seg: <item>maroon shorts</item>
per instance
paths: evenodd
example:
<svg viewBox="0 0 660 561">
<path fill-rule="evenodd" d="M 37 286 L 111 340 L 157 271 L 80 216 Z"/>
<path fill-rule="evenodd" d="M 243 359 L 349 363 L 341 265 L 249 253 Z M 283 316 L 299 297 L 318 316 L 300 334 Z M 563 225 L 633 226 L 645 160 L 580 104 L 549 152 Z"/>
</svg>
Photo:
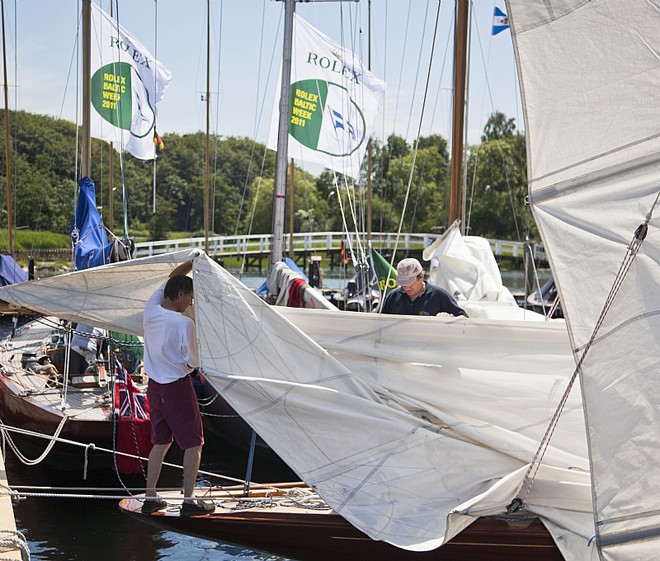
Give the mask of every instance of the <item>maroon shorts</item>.
<svg viewBox="0 0 660 561">
<path fill-rule="evenodd" d="M 187 376 L 174 382 L 166 384 L 160 384 L 149 378 L 147 394 L 150 408 L 151 430 L 151 440 L 153 445 L 162 445 L 171 443 L 174 439 L 182 450 L 200 446 L 204 443 L 202 422 L 199 407 L 191 378 Z"/>
</svg>

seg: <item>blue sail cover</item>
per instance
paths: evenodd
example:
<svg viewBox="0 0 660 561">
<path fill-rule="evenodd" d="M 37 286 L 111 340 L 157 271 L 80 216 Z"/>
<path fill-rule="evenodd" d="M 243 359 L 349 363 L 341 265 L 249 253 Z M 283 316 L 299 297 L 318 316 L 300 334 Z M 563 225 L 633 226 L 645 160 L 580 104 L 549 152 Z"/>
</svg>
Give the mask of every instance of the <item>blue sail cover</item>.
<svg viewBox="0 0 660 561">
<path fill-rule="evenodd" d="M 75 264 L 77 269 L 81 270 L 110 263 L 110 255 L 115 242 L 108 242 L 106 231 L 100 214 L 96 206 L 95 186 L 92 180 L 86 176 L 79 180 L 80 192 L 74 220 L 70 232 L 75 254 Z"/>
<path fill-rule="evenodd" d="M 18 264 L 11 255 L 0 255 L 0 286 L 4 286 L 15 283 L 27 281 L 28 279 L 28 275 Z"/>
</svg>

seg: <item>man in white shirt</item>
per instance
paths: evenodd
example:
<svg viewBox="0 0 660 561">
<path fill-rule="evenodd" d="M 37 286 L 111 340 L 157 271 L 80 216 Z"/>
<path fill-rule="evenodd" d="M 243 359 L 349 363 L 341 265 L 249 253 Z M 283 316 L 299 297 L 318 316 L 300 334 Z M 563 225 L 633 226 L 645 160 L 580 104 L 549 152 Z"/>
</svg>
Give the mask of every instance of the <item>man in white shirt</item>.
<svg viewBox="0 0 660 561">
<path fill-rule="evenodd" d="M 187 274 L 192 268 L 192 262 L 186 262 L 174 269 L 166 283 L 157 290 L 146 304 L 143 318 L 144 338 L 144 366 L 149 379 L 147 395 L 149 400 L 152 429 L 151 436 L 153 447 L 149 455 L 146 495 L 141 512 L 148 514 L 167 507 L 167 502 L 157 496 L 156 487 L 165 456 L 174 439 L 184 452 L 184 501 L 179 515 L 188 516 L 212 512 L 215 508 L 213 504 L 192 500 L 194 486 L 200 463 L 202 446 L 204 442 L 201 416 L 191 377 L 196 375 L 199 364 L 193 321 L 183 313 L 193 304 L 193 281 Z"/>
</svg>

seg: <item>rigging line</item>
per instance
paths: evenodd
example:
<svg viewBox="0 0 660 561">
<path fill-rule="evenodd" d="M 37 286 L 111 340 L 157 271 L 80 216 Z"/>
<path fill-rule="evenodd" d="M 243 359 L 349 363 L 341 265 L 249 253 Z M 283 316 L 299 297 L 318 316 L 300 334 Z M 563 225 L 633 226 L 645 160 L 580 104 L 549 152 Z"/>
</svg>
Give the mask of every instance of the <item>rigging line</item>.
<svg viewBox="0 0 660 561">
<path fill-rule="evenodd" d="M 509 199 L 513 219 L 516 232 L 517 240 L 522 242 L 522 238 L 516 212 L 515 203 L 510 171 L 504 151 L 501 143 L 497 143 L 496 146 L 500 155 L 505 178 L 505 182 Z M 496 114 L 488 72 L 488 62 L 490 58 L 490 50 L 488 58 L 484 54 L 484 50 L 478 26 L 478 19 L 474 13 L 474 6 L 472 3 L 473 18 L 474 24 L 477 28 L 477 39 L 482 62 L 484 69 L 484 87 L 487 91 L 492 115 Z M 482 110 L 481 120 L 484 116 Z M 519 166 L 512 166 L 517 169 Z M 492 34 L 490 36 L 492 41 Z M 484 104 L 482 103 L 482 109 Z"/>
<path fill-rule="evenodd" d="M 41 455 L 34 459 L 27 458 L 19 449 L 11 437 L 8 433 L 9 427 L 6 426 L 4 422 L 0 420 L 0 436 L 2 437 L 3 449 L 5 448 L 5 441 L 7 442 L 18 459 L 24 464 L 30 466 L 39 464 L 47 457 L 57 441 L 61 433 L 68 418 L 66 415 L 63 415 L 59 424 L 49 442 Z"/>
<path fill-rule="evenodd" d="M 582 367 L 589 351 L 593 345 L 608 313 L 611 308 L 648 232 L 649 223 L 652 217 L 652 213 L 660 198 L 659 191 L 644 220 L 636 229 L 630 242 L 618 271 L 588 341 L 585 345 L 566 389 L 554 414 L 533 459 L 528 468 L 519 492 L 508 508 L 508 512 L 514 512 L 522 507 L 526 502 L 532 487 L 542 459 L 548 446 L 578 374 L 582 371 Z"/>
<path fill-rule="evenodd" d="M 390 265 L 394 268 L 394 263 L 405 216 L 406 209 L 410 194 L 414 174 L 417 155 L 418 151 L 419 141 L 428 94 L 431 70 L 433 63 L 440 11 L 440 3 L 438 3 L 438 8 L 436 12 L 436 23 L 433 35 L 431 49 L 431 54 L 429 60 L 429 69 L 427 74 L 418 127 L 408 183 L 402 211 L 397 233 L 395 237 L 394 246 Z"/>
<path fill-rule="evenodd" d="M 215 213 L 216 195 L 217 173 L 218 168 L 219 122 L 220 111 L 221 85 L 222 38 L 223 38 L 222 30 L 223 20 L 223 7 L 222 0 L 220 0 L 219 26 L 217 34 L 218 38 L 218 51 L 217 55 L 218 59 L 216 90 L 218 93 L 216 97 L 216 106 L 214 140 L 214 155 L 211 197 L 211 231 L 215 234 Z M 226 231 L 224 227 L 221 230 Z"/>
<path fill-rule="evenodd" d="M 156 98 L 158 69 L 157 67 L 158 63 L 158 0 L 154 0 L 154 62 L 155 66 L 154 73 L 154 141 L 153 145 L 154 153 L 152 179 L 152 213 L 156 214 L 156 198 L 157 176 L 157 146 L 155 141 L 157 132 L 157 109 Z M 125 236 L 127 235 L 125 231 Z"/>
<path fill-rule="evenodd" d="M 123 230 L 124 239 L 128 237 L 128 199 L 126 183 L 126 166 L 125 155 L 124 136 L 120 134 L 120 144 L 121 150 L 119 155 L 120 171 L 122 191 Z M 116 30 L 117 36 L 119 36 L 120 26 L 119 22 L 120 18 L 118 0 L 116 1 Z M 123 110 L 123 105 L 118 103 L 119 118 L 119 122 L 123 121 L 121 114 Z"/>
<path fill-rule="evenodd" d="M 350 252 L 353 265 L 356 266 L 357 264 L 355 257 L 355 253 L 352 248 L 352 243 L 348 228 L 343 204 L 341 191 L 339 186 L 339 182 L 337 174 L 333 171 L 334 184 L 336 191 L 338 203 L 340 207 L 340 213 L 342 220 L 343 227 L 347 237 L 348 248 Z"/>
<path fill-rule="evenodd" d="M 344 183 L 344 188 L 347 198 L 347 204 L 351 213 L 351 217 L 353 221 L 355 238 L 357 247 L 357 252 L 359 257 L 358 261 L 364 262 L 365 258 L 365 253 L 361 238 L 359 235 L 359 226 L 356 215 L 355 208 L 355 191 L 353 181 L 349 182 L 346 176 L 342 175 Z M 346 229 L 347 237 L 349 241 L 349 248 L 354 254 L 350 241 L 349 232 L 345 218 L 343 207 L 340 206 L 343 222 Z M 335 182 L 338 183 L 338 179 L 337 174 L 333 172 L 335 176 Z M 355 258 L 353 254 L 353 260 L 355 261 Z"/>
<path fill-rule="evenodd" d="M 411 98 L 411 110 L 409 111 L 408 122 L 407 124 L 405 138 L 409 137 L 408 136 L 413 113 L 412 106 L 414 102 L 421 65 L 421 55 L 427 26 L 429 5 L 429 0 L 426 1 L 426 9 L 422 26 L 422 31 L 420 39 L 420 47 L 419 56 L 417 58 L 416 74 L 413 83 L 413 90 Z M 436 25 L 437 27 L 437 20 Z"/>
<path fill-rule="evenodd" d="M 258 200 L 264 172 L 267 153 L 267 150 L 264 148 L 261 167 L 259 174 L 257 177 L 257 184 L 252 207 L 252 211 L 250 215 L 250 220 L 248 230 L 248 235 L 251 235 L 254 219 L 256 212 Z M 240 275 L 241 277 L 243 275 L 247 259 L 247 255 L 248 247 L 246 242 L 241 262 Z"/>
<path fill-rule="evenodd" d="M 443 78 L 445 74 L 446 65 L 447 59 L 446 53 L 449 53 L 452 36 L 448 32 L 444 51 L 445 55 L 442 60 L 442 65 L 440 71 L 440 75 L 438 81 L 438 89 L 437 91 L 438 95 L 436 95 L 434 104 L 433 109 L 429 123 L 429 135 L 432 132 L 435 121 L 435 117 L 440 97 L 440 93 L 442 92 L 443 88 L 441 87 Z M 439 0 L 440 4 L 442 4 L 442 0 Z"/>
<path fill-rule="evenodd" d="M 417 210 L 421 196 L 424 183 L 424 174 L 426 167 L 426 159 L 423 163 L 418 175 L 418 185 L 412 217 L 411 219 L 410 230 L 414 231 Z M 433 53 L 433 49 L 430 56 L 430 57 L 427 75 L 427 89 L 429 84 L 432 69 Z M 435 28 L 436 34 L 440 21 L 441 1 L 439 1 L 436 15 Z M 423 120 L 423 112 L 420 116 L 420 126 L 418 130 L 418 135 L 416 141 L 415 140 L 417 146 L 421 137 L 421 123 Z M 424 29 L 426 29 L 426 22 L 428 19 L 428 1 L 427 4 L 427 12 L 425 15 L 425 22 Z M 418 80 L 418 75 L 420 66 L 418 63 L 417 74 L 415 80 L 415 87 Z M 444 70 L 444 58 L 443 63 L 442 70 Z M 411 118 L 409 120 L 408 128 L 409 127 Z M 408 133 L 408 129 L 407 128 L 406 137 Z"/>
<path fill-rule="evenodd" d="M 250 175 L 253 159 L 257 144 L 257 135 L 262 118 L 265 106 L 266 94 L 270 81 L 276 50 L 274 47 L 271 51 L 271 56 L 263 92 L 260 105 L 257 100 L 257 105 L 260 106 L 259 111 L 255 113 L 255 120 L 252 140 L 253 140 L 248 167 L 243 188 L 243 191 L 235 228 L 234 235 L 238 235 L 239 228 L 244 204 L 247 198 L 250 181 Z M 260 46 L 257 76 L 257 86 L 256 91 L 259 92 L 260 87 L 261 65 L 261 61 L 263 53 L 263 42 Z M 265 144 L 260 170 L 259 185 L 264 172 L 267 151 Z M 275 36 L 275 41 L 278 41 L 283 20 L 283 11 L 282 16 L 279 18 L 277 30 Z M 262 16 L 262 31 L 261 36 L 263 41 L 264 34 L 265 16 L 265 3 L 263 3 Z M 254 212 L 257 200 L 255 196 L 253 211 L 250 221 L 249 231 L 246 233 L 251 234 L 254 217 Z"/>
<path fill-rule="evenodd" d="M 401 60 L 399 78 L 398 84 L 402 84 L 402 77 L 404 65 L 404 61 L 406 50 L 410 17 L 412 2 L 409 2 L 405 28 L 403 47 L 401 50 Z M 402 88 L 400 87 L 397 92 L 397 96 L 396 100 L 395 107 L 394 117 L 392 125 L 392 130 L 394 133 L 394 129 L 398 113 L 398 109 L 400 94 Z"/>
<path fill-rule="evenodd" d="M 474 201 L 477 177 L 477 172 L 481 150 L 481 144 L 476 147 L 476 150 L 473 157 L 474 164 L 473 169 L 472 178 L 469 197 L 468 198 L 468 207 L 466 210 L 466 216 L 464 216 L 464 226 L 466 232 L 470 232 L 470 225 L 471 219 L 472 205 Z"/>
<path fill-rule="evenodd" d="M 115 453 L 130 458 L 147 461 L 148 458 L 121 452 L 97 446 L 59 437 L 59 432 L 57 438 L 55 435 L 51 436 L 36 432 L 7 425 L 0 420 L 0 437 L 1 435 L 4 448 L 4 438 L 6 432 L 12 432 L 23 435 L 43 439 L 50 440 L 54 443 L 61 443 L 87 449 L 92 446 L 95 451 L 109 453 Z M 200 470 L 198 474 L 243 484 L 246 481 L 222 474 Z M 167 462 L 162 465 L 182 470 L 184 466 Z M 262 484 L 266 488 L 272 487 L 267 484 Z M 63 421 L 69 418 L 64 417 Z"/>
</svg>

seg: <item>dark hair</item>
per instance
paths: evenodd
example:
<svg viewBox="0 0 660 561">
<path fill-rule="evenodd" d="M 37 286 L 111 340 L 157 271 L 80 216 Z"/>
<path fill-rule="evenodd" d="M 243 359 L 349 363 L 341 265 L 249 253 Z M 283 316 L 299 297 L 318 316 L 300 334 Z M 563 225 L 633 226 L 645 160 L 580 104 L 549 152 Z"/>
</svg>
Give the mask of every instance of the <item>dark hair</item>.
<svg viewBox="0 0 660 561">
<path fill-rule="evenodd" d="M 174 300 L 178 297 L 179 293 L 188 294 L 193 294 L 193 285 L 192 278 L 185 275 L 177 275 L 170 278 L 167 282 L 164 289 L 164 297 L 170 300 Z"/>
<path fill-rule="evenodd" d="M 37 359 L 37 363 L 40 365 L 44 365 L 46 361 L 46 360 L 50 360 L 50 357 L 47 355 L 42 355 Z"/>
</svg>

